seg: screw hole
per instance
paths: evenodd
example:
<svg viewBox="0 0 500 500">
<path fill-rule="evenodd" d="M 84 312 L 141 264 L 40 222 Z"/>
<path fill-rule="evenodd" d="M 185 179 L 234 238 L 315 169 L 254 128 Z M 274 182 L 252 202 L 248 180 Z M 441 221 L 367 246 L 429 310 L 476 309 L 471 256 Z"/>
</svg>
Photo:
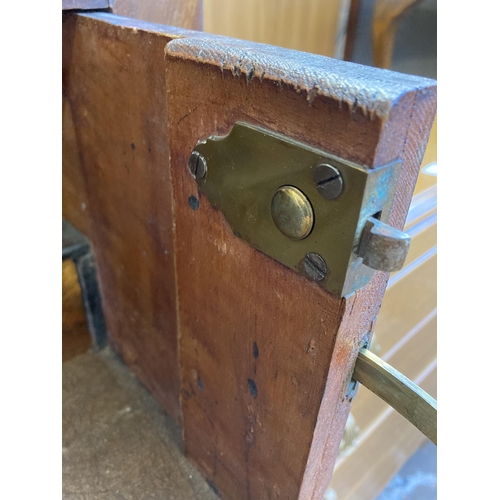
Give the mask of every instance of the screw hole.
<svg viewBox="0 0 500 500">
<path fill-rule="evenodd" d="M 190 196 L 188 200 L 189 205 L 191 209 L 196 210 L 199 208 L 199 200 L 194 196 Z"/>
</svg>

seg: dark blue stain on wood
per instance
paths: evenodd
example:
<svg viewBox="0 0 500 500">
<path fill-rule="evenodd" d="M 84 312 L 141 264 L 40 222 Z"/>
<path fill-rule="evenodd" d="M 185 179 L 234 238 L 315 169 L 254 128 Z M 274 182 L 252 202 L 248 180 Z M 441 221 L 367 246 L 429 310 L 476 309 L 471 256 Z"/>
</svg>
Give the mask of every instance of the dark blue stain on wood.
<svg viewBox="0 0 500 500">
<path fill-rule="evenodd" d="M 199 376 L 198 375 L 197 381 L 197 385 L 199 390 L 202 391 L 203 391 L 203 384 Z"/>
<path fill-rule="evenodd" d="M 257 387 L 254 381 L 255 380 L 249 379 L 247 381 L 249 390 L 252 397 L 255 398 L 257 397 Z"/>
<path fill-rule="evenodd" d="M 199 207 L 199 200 L 194 196 L 190 196 L 188 200 L 189 205 L 193 210 L 197 210 Z"/>
<path fill-rule="evenodd" d="M 259 350 L 256 342 L 254 342 L 253 345 L 253 355 L 256 360 L 259 356 Z"/>
<path fill-rule="evenodd" d="M 135 147 L 135 143 L 131 143 L 131 149 L 134 150 L 135 150 L 136 146 Z"/>
</svg>

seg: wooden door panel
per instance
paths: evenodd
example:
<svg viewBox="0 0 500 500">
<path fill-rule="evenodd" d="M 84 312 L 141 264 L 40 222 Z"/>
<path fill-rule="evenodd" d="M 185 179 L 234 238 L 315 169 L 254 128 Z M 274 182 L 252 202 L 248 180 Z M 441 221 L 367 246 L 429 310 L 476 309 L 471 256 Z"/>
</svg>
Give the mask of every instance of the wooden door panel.
<svg viewBox="0 0 500 500">
<path fill-rule="evenodd" d="M 328 483 L 351 402 L 345 393 L 361 341 L 372 330 L 386 285 L 387 273 L 377 273 L 371 283 L 348 298 L 338 298 L 237 238 L 221 214 L 202 196 L 186 165 L 195 143 L 214 134 L 227 134 L 237 120 L 258 125 L 372 169 L 399 158 L 404 162 L 389 223 L 402 229 L 435 110 L 435 81 L 345 63 L 324 57 L 151 24 L 107 14 L 68 14 L 63 24 L 63 87 L 74 125 L 79 158 L 67 161 L 64 190 L 83 193 L 89 205 L 82 216 L 76 203 L 67 203 L 65 217 L 80 221 L 93 245 L 100 279 L 107 330 L 112 345 L 171 415 L 182 423 L 186 452 L 199 466 L 212 486 L 223 498 L 284 498 L 321 499 Z M 189 197 L 198 199 L 198 209 L 190 208 Z"/>
<path fill-rule="evenodd" d="M 376 88 L 360 90 L 369 80 L 360 73 L 374 71 L 321 57 L 244 42 L 205 39 L 175 39 L 166 48 L 170 152 L 175 212 L 175 233 L 183 423 L 186 453 L 198 463 L 214 488 L 228 498 L 321 498 L 329 480 L 350 404 L 344 396 L 362 337 L 372 330 L 387 279 L 381 272 L 367 287 L 345 300 L 334 296 L 238 239 L 222 216 L 200 192 L 187 167 L 189 155 L 197 142 L 213 134 L 226 135 L 236 121 L 242 121 L 270 129 L 337 155 L 373 167 L 401 157 L 405 164 L 391 221 L 402 228 L 423 151 L 422 132 L 427 136 L 434 112 L 434 84 L 390 73 L 373 72 L 371 80 Z M 199 207 L 194 211 L 187 201 L 194 196 L 199 200 Z"/>
<path fill-rule="evenodd" d="M 174 418 L 180 420 L 176 308 L 173 247 L 171 193 L 166 112 L 164 46 L 181 31 L 102 13 L 72 14 L 63 16 L 63 89 L 68 117 L 71 111 L 79 155 L 64 155 L 64 191 L 66 200 L 76 191 L 80 196 L 76 203 L 67 202 L 63 207 L 63 216 L 83 231 L 92 243 L 98 271 L 108 338 L 118 353 Z M 68 125 L 63 132 L 63 150 L 74 151 L 71 130 Z M 82 214 L 80 198 L 86 207 Z"/>
</svg>

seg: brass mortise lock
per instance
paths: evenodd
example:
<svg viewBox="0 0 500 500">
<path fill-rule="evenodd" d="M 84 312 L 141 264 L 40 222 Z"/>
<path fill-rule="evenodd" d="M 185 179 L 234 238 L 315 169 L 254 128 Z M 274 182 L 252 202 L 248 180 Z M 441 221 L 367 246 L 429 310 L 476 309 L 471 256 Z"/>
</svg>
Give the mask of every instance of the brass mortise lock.
<svg viewBox="0 0 500 500">
<path fill-rule="evenodd" d="M 373 170 L 333 156 L 275 133 L 242 123 L 236 123 L 229 134 L 223 137 L 214 136 L 197 144 L 189 160 L 189 168 L 199 187 L 213 206 L 221 210 L 235 234 L 276 260 L 315 281 L 330 292 L 340 296 L 347 296 L 368 283 L 376 270 L 393 271 L 402 268 L 411 237 L 387 224 L 400 169 L 399 160 Z"/>
<path fill-rule="evenodd" d="M 211 204 L 222 212 L 236 235 L 276 260 L 315 281 L 330 292 L 342 297 L 348 296 L 369 282 L 376 270 L 391 272 L 402 268 L 409 248 L 410 236 L 387 224 L 401 167 L 399 160 L 375 169 L 354 164 L 283 136 L 248 124 L 236 123 L 226 137 L 213 136 L 197 144 L 189 159 L 189 168 L 202 193 L 206 195 Z M 353 375 L 354 388 L 360 382 L 388 403 L 436 443 L 437 402 L 399 372 L 365 348 L 360 349 Z"/>
</svg>

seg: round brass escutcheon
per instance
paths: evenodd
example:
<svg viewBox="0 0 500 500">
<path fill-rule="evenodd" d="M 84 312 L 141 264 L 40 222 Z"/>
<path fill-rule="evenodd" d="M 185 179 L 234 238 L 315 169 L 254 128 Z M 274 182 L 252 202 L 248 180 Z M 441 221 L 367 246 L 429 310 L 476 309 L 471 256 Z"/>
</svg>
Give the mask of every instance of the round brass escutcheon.
<svg viewBox="0 0 500 500">
<path fill-rule="evenodd" d="M 281 186 L 274 194 L 271 203 L 271 212 L 273 220 L 280 231 L 285 235 L 293 239 L 298 240 L 302 239 L 308 236 L 313 228 L 314 218 L 314 213 L 311 204 L 305 195 L 298 189 L 292 186 Z"/>
</svg>

